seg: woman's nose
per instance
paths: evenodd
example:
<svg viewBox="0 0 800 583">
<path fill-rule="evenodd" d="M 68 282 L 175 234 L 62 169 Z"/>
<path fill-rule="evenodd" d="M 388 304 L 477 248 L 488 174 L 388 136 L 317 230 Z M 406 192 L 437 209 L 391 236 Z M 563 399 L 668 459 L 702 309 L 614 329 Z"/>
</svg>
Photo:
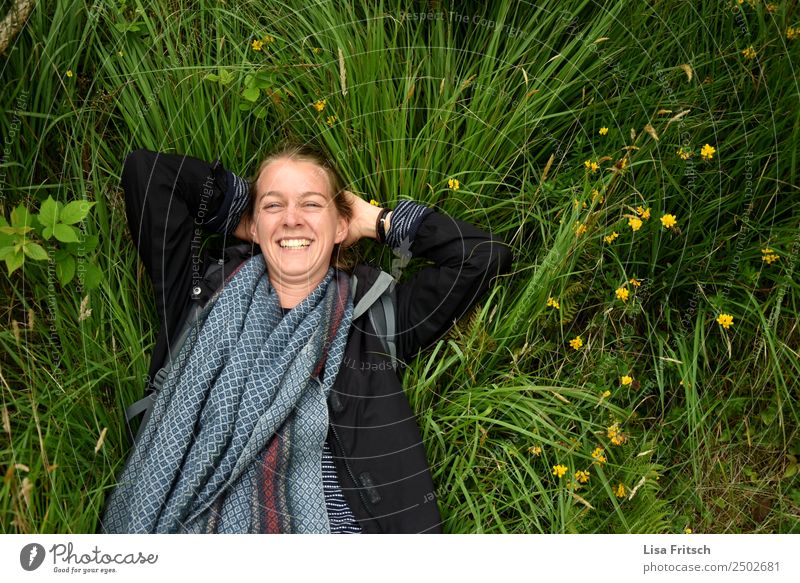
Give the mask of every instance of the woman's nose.
<svg viewBox="0 0 800 583">
<path fill-rule="evenodd" d="M 284 214 L 284 223 L 288 226 L 295 226 L 301 222 L 301 215 L 297 206 L 293 205 L 288 205 L 286 211 Z"/>
</svg>

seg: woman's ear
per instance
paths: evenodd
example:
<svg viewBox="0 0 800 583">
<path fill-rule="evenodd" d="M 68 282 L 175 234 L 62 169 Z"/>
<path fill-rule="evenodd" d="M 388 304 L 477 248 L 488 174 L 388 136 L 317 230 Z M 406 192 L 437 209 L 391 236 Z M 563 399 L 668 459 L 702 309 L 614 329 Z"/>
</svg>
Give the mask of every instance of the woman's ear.
<svg viewBox="0 0 800 583">
<path fill-rule="evenodd" d="M 348 218 L 340 214 L 337 221 L 337 227 L 336 236 L 334 242 L 338 244 L 343 242 L 347 237 L 349 232 L 349 228 L 350 224 Z"/>
<path fill-rule="evenodd" d="M 251 241 L 257 244 L 260 244 L 258 237 L 257 226 L 256 221 L 254 221 L 252 217 L 248 216 L 248 222 L 249 232 L 251 236 Z"/>
</svg>

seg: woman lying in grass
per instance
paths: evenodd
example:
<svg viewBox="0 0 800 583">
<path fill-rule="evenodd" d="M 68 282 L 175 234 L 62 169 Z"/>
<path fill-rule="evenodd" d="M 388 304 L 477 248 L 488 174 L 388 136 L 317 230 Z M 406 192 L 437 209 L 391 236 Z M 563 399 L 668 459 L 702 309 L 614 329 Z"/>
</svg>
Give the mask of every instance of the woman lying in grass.
<svg viewBox="0 0 800 583">
<path fill-rule="evenodd" d="M 213 165 L 192 157 L 137 150 L 126 158 L 122 176 L 130 232 L 153 284 L 161 327 L 151 366 L 153 406 L 116 488 L 108 498 L 100 533 L 338 533 L 441 532 L 441 521 L 423 444 L 388 346 L 401 363 L 435 341 L 487 291 L 494 276 L 509 271 L 512 257 L 506 246 L 485 231 L 410 201 L 402 201 L 391 211 L 374 206 L 345 190 L 340 174 L 323 155 L 308 147 L 287 145 L 263 160 L 251 186 L 217 162 Z M 341 270 L 343 249 L 367 237 L 435 263 L 401 284 L 368 264 Z M 200 265 L 199 228 L 249 241 L 249 246 L 230 247 L 216 276 Z M 182 345 L 175 346 L 181 330 L 189 330 Z"/>
</svg>

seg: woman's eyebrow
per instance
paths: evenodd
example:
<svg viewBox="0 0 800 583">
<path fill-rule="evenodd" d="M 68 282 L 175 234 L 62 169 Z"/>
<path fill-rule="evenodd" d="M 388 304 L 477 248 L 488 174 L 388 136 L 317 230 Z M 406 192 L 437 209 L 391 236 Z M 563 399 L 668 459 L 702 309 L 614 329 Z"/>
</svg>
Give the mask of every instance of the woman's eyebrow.
<svg viewBox="0 0 800 583">
<path fill-rule="evenodd" d="M 258 196 L 257 201 L 259 201 L 263 198 L 268 196 L 283 197 L 283 193 L 279 191 L 268 191 Z M 325 198 L 325 194 L 315 191 L 307 191 L 300 194 L 300 197 L 303 198 L 311 196 L 320 196 Z"/>
</svg>

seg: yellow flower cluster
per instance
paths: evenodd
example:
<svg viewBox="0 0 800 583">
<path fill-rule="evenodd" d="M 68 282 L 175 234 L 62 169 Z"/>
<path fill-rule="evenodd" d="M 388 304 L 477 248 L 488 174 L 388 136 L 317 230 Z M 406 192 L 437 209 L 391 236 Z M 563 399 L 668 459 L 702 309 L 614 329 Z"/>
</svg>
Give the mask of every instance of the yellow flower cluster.
<svg viewBox="0 0 800 583">
<path fill-rule="evenodd" d="M 336 121 L 337 119 L 338 118 L 334 115 L 332 115 L 327 117 L 326 122 L 329 127 L 332 127 Z"/>
<path fill-rule="evenodd" d="M 557 310 L 561 309 L 560 308 L 560 305 L 558 301 L 551 297 L 548 297 L 547 304 L 545 304 L 549 307 L 552 307 Z"/>
<path fill-rule="evenodd" d="M 756 52 L 751 45 L 750 47 L 745 48 L 742 52 L 743 57 L 747 60 L 751 60 L 755 58 L 757 53 Z"/>
<path fill-rule="evenodd" d="M 460 186 L 460 182 L 456 179 L 449 179 L 448 182 L 448 187 L 454 191 L 455 191 L 459 190 Z"/>
<path fill-rule="evenodd" d="M 380 206 L 380 204 L 377 200 L 373 199 L 370 200 L 370 205 L 372 205 L 378 207 Z"/>
<path fill-rule="evenodd" d="M 637 217 L 630 217 L 628 221 L 628 224 L 634 232 L 639 230 L 644 222 L 639 218 Z"/>
<path fill-rule="evenodd" d="M 684 150 L 682 147 L 677 150 L 676 154 L 683 160 L 688 160 L 693 154 L 693 152 L 689 150 Z"/>
<path fill-rule="evenodd" d="M 71 69 L 68 69 L 66 72 L 66 76 L 69 78 L 71 78 L 73 75 L 73 73 Z"/>
<path fill-rule="evenodd" d="M 563 477 L 566 473 L 568 471 L 568 467 L 567 467 L 563 465 L 559 464 L 552 467 L 553 471 L 552 470 L 553 475 L 555 475 L 559 478 Z"/>
<path fill-rule="evenodd" d="M 607 460 L 604 454 L 604 448 L 598 447 L 593 450 L 592 454 L 592 458 L 597 462 L 595 463 L 603 464 L 607 462 Z"/>
<path fill-rule="evenodd" d="M 586 160 L 584 163 L 585 168 L 593 173 L 596 173 L 600 168 L 599 164 L 597 162 L 590 160 Z"/>
<path fill-rule="evenodd" d="M 616 298 L 622 300 L 620 301 L 626 302 L 629 298 L 629 293 L 630 293 L 628 289 L 624 287 L 620 287 L 615 290 L 615 294 Z"/>
<path fill-rule="evenodd" d="M 626 494 L 626 490 L 623 484 L 621 483 L 620 482 L 616 488 L 614 488 L 614 493 L 616 497 L 620 498 L 624 498 Z"/>
<path fill-rule="evenodd" d="M 583 345 L 583 342 L 580 336 L 580 334 L 570 341 L 569 343 L 572 348 L 576 350 L 580 349 Z"/>
<path fill-rule="evenodd" d="M 712 160 L 716 151 L 714 147 L 709 144 L 705 144 L 701 149 L 701 154 L 700 152 L 701 157 L 705 160 Z"/>
<path fill-rule="evenodd" d="M 615 423 L 607 428 L 607 436 L 611 441 L 613 445 L 622 445 L 626 441 L 626 437 L 624 435 L 620 430 L 618 423 Z"/>
<path fill-rule="evenodd" d="M 602 394 L 602 398 L 607 398 L 611 396 L 611 391 L 609 390 L 605 390 Z"/>
<path fill-rule="evenodd" d="M 650 218 L 650 210 L 651 209 L 647 208 L 646 209 L 641 206 L 637 206 L 636 211 L 636 212 L 641 218 L 646 220 Z"/>
<path fill-rule="evenodd" d="M 733 315 L 723 313 L 718 316 L 716 320 L 723 328 L 727 329 L 733 325 Z"/>
<path fill-rule="evenodd" d="M 660 220 L 663 226 L 667 228 L 672 228 L 676 227 L 677 223 L 676 217 L 671 214 L 664 214 Z"/>
<path fill-rule="evenodd" d="M 590 474 L 588 470 L 580 470 L 575 473 L 575 478 L 578 482 L 582 483 L 586 483 L 588 482 L 590 478 Z"/>
<path fill-rule="evenodd" d="M 635 287 L 639 287 L 641 286 L 641 282 L 637 279 L 634 277 L 629 280 L 629 284 L 630 283 Z"/>
<path fill-rule="evenodd" d="M 262 51 L 263 45 L 270 44 L 274 42 L 274 37 L 271 35 L 265 35 L 262 39 L 258 40 L 253 40 L 251 44 L 252 50 L 258 52 Z"/>
<path fill-rule="evenodd" d="M 788 27 L 786 32 L 786 36 L 787 40 L 795 40 L 800 37 L 800 27 Z"/>
<path fill-rule="evenodd" d="M 579 236 L 587 231 L 587 226 L 583 223 L 578 223 L 576 227 L 576 236 Z"/>
<path fill-rule="evenodd" d="M 604 201 L 604 197 L 601 194 L 599 190 L 595 189 L 593 189 L 591 193 L 592 195 L 592 202 L 595 202 L 596 199 L 599 198 L 599 202 L 601 205 Z"/>
<path fill-rule="evenodd" d="M 608 134 L 608 127 L 601 127 L 599 130 L 599 135 L 604 136 Z"/>
<path fill-rule="evenodd" d="M 612 244 L 615 239 L 619 237 L 619 234 L 615 231 L 611 233 L 611 234 L 604 237 L 604 242 L 607 244 Z"/>
<path fill-rule="evenodd" d="M 761 250 L 762 254 L 762 262 L 766 262 L 770 265 L 775 261 L 779 260 L 779 256 L 770 248 L 767 247 Z"/>
<path fill-rule="evenodd" d="M 627 375 L 625 375 L 621 377 L 620 381 L 622 385 L 628 385 L 632 384 L 633 380 L 632 376 Z"/>
<path fill-rule="evenodd" d="M 326 99 L 321 99 L 323 100 L 318 100 L 314 102 L 313 106 L 318 112 L 322 112 L 325 108 L 326 104 Z"/>
<path fill-rule="evenodd" d="M 539 446 L 533 446 L 529 448 L 528 447 L 528 452 L 535 456 L 540 456 L 542 452 L 542 448 Z"/>
</svg>

